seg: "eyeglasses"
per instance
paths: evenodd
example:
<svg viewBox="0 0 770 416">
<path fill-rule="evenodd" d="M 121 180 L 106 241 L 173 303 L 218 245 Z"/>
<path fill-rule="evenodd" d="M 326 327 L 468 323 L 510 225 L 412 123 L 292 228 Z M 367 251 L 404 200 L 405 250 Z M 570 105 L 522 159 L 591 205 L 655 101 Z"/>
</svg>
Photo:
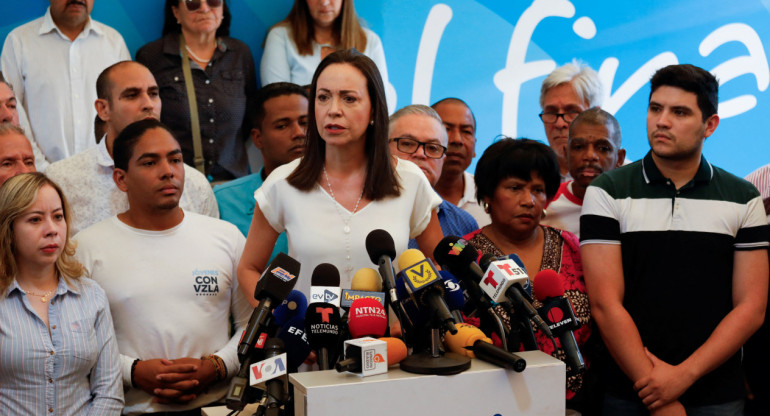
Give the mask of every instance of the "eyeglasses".
<svg viewBox="0 0 770 416">
<path fill-rule="evenodd" d="M 184 2 L 186 7 L 188 11 L 196 11 L 201 7 L 203 0 L 185 0 Z M 205 0 L 210 8 L 214 8 L 218 7 L 222 5 L 223 0 Z"/>
<path fill-rule="evenodd" d="M 403 153 L 412 154 L 416 153 L 419 148 L 422 147 L 426 156 L 430 158 L 437 159 L 443 157 L 447 150 L 447 148 L 437 143 L 432 143 L 430 142 L 424 143 L 410 138 L 402 137 L 391 139 L 397 143 L 397 149 Z"/>
<path fill-rule="evenodd" d="M 539 116 L 544 123 L 553 123 L 557 122 L 558 118 L 560 117 L 568 124 L 572 122 L 581 112 L 567 112 L 565 113 L 540 113 Z"/>
</svg>

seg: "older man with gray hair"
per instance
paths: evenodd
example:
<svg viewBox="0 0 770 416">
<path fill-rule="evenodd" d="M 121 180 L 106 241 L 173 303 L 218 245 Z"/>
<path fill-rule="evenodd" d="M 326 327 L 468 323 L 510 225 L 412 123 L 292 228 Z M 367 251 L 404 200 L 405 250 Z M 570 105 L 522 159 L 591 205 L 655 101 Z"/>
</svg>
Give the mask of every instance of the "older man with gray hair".
<svg viewBox="0 0 770 416">
<path fill-rule="evenodd" d="M 587 65 L 577 60 L 572 61 L 551 72 L 542 83 L 540 99 L 541 112 L 539 116 L 543 122 L 549 146 L 557 153 L 563 183 L 571 178 L 568 169 L 566 150 L 569 124 L 582 112 L 592 107 L 600 107 L 603 94 L 603 87 L 597 73 Z"/>
<path fill-rule="evenodd" d="M 423 171 L 431 185 L 434 189 L 440 177 L 447 149 L 448 136 L 441 119 L 434 109 L 424 105 L 414 104 L 405 107 L 397 111 L 390 117 L 389 128 L 389 140 L 392 153 L 402 159 L 413 162 Z M 443 235 L 455 235 L 462 236 L 476 230 L 478 226 L 476 221 L 470 214 L 447 201 L 443 200 L 438 209 L 438 216 Z M 409 248 L 417 248 L 416 240 L 410 240 Z"/>
</svg>

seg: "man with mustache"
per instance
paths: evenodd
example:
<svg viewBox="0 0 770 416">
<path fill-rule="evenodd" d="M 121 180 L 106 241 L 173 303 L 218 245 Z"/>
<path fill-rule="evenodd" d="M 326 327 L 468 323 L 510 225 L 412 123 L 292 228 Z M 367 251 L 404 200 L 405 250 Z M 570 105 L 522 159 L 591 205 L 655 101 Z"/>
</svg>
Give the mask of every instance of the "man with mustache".
<svg viewBox="0 0 770 416">
<path fill-rule="evenodd" d="M 183 210 L 178 203 L 183 194 L 186 171 L 180 145 L 167 127 L 153 117 L 129 124 L 113 142 L 114 168 L 113 178 L 117 187 L 126 194 L 129 204 L 128 210 L 101 221 L 77 235 L 77 256 L 92 278 L 103 287 L 110 303 L 120 355 L 125 396 L 124 415 L 155 414 L 201 415 L 200 408 L 223 398 L 228 386 L 227 380 L 240 368 L 237 353 L 238 342 L 250 316 L 251 308 L 238 287 L 235 271 L 246 240 L 231 223 Z M 230 336 L 231 318 L 236 330 Z"/>
<path fill-rule="evenodd" d="M 591 108 L 580 113 L 571 124 L 569 130 L 569 139 L 567 145 L 567 159 L 569 172 L 573 180 L 562 183 L 555 197 L 547 206 L 547 216 L 540 222 L 544 224 L 571 232 L 579 237 L 580 227 L 580 216 L 584 197 L 589 184 L 597 177 L 603 173 L 621 166 L 625 158 L 625 149 L 621 149 L 621 131 L 617 120 L 610 114 L 598 108 Z"/>
<path fill-rule="evenodd" d="M 592 107 L 600 106 L 603 92 L 602 85 L 597 73 L 590 67 L 578 61 L 573 61 L 555 69 L 546 77 L 541 86 L 540 104 L 541 110 L 540 118 L 543 123 L 548 143 L 557 155 L 563 182 L 570 180 L 566 151 L 569 125 L 582 111 Z"/>
<path fill-rule="evenodd" d="M 438 114 L 432 108 L 418 104 L 413 104 L 396 111 L 389 119 L 389 137 L 391 153 L 401 159 L 410 161 L 415 164 L 422 170 L 431 185 L 434 189 L 441 175 L 446 156 L 447 133 Z M 478 229 L 477 223 L 471 215 L 446 200 L 442 200 L 437 213 L 443 235 L 463 236 Z M 418 248 L 416 240 L 410 239 L 408 248 Z"/>
<path fill-rule="evenodd" d="M 279 82 L 266 85 L 257 92 L 256 110 L 251 135 L 252 142 L 262 153 L 264 167 L 258 172 L 214 187 L 214 192 L 219 208 L 220 218 L 237 226 L 245 237 L 248 233 L 255 206 L 254 193 L 274 169 L 299 157 L 304 153 L 308 115 L 308 102 L 306 90 L 296 84 L 285 82 Z M 285 233 L 281 233 L 275 245 L 271 258 L 279 252 L 288 253 L 288 241 Z"/>
<path fill-rule="evenodd" d="M 37 171 L 43 171 L 48 165 L 48 163 L 31 135 L 31 131 L 28 120 L 23 107 L 19 106 L 18 102 L 11 86 L 5 79 L 1 71 L 0 74 L 0 123 L 9 123 L 22 129 L 34 154 L 35 167 Z"/>
<path fill-rule="evenodd" d="M 112 178 L 114 169 L 113 146 L 115 139 L 126 126 L 136 121 L 149 118 L 160 119 L 161 105 L 157 83 L 149 70 L 141 64 L 131 61 L 123 61 L 110 66 L 101 73 L 96 82 L 97 99 L 94 104 L 99 117 L 105 124 L 105 134 L 96 146 L 71 157 L 51 164 L 45 173 L 62 188 L 72 208 L 72 225 L 73 234 L 109 217 L 128 209 L 128 198 L 116 187 Z M 218 218 L 218 209 L 211 187 L 204 176 L 188 165 L 184 165 L 187 179 L 180 203 L 182 209 Z"/>
<path fill-rule="evenodd" d="M 480 206 L 476 198 L 476 188 L 473 174 L 466 171 L 475 156 L 476 133 L 476 119 L 468 105 L 462 100 L 458 98 L 444 98 L 431 106 L 441 118 L 448 135 L 448 149 L 440 176 L 434 188 L 443 199 L 471 214 L 480 227 L 489 224 L 491 220 L 488 213 Z"/>
<path fill-rule="evenodd" d="M 123 38 L 117 31 L 90 18 L 94 0 L 49 0 L 50 6 L 44 16 L 16 28 L 9 33 L 5 40 L 0 58 L 3 74 L 13 88 L 17 98 L 28 116 L 32 134 L 46 159 L 53 162 L 66 158 L 96 145 L 93 130 L 93 121 L 96 114 L 92 105 L 96 97 L 92 87 L 101 71 L 116 62 L 131 59 Z"/>
<path fill-rule="evenodd" d="M 591 183 L 586 192 L 581 218 L 581 254 L 592 314 L 607 348 L 604 409 L 606 415 L 707 415 L 742 416 L 746 393 L 741 361 L 741 347 L 764 321 L 768 289 L 768 226 L 760 194 L 752 184 L 710 164 L 702 155 L 704 142 L 717 129 L 718 81 L 711 73 L 691 65 L 671 65 L 658 70 L 650 80 L 651 90 L 647 112 L 647 133 L 651 151 L 641 160 L 605 173 Z"/>
</svg>

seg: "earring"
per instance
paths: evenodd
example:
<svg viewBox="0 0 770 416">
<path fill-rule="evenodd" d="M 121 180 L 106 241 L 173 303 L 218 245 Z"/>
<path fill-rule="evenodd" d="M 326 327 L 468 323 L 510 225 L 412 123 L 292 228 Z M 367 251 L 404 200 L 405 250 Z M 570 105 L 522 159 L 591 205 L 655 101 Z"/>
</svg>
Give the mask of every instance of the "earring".
<svg viewBox="0 0 770 416">
<path fill-rule="evenodd" d="M 374 119 L 370 120 L 369 124 L 373 126 L 374 124 L 374 120 L 372 120 Z"/>
<path fill-rule="evenodd" d="M 487 202 L 483 202 L 483 208 L 485 212 L 485 213 L 489 214 L 489 204 Z"/>
<path fill-rule="evenodd" d="M 541 220 L 546 218 L 547 213 L 545 208 L 544 210 L 543 208 L 542 213 Z"/>
</svg>

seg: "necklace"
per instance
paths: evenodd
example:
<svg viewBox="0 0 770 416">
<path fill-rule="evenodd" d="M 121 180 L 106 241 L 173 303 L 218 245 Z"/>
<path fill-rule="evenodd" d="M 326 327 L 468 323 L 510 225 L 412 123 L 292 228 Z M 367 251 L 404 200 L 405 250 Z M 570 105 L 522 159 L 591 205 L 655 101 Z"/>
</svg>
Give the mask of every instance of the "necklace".
<svg viewBox="0 0 770 416">
<path fill-rule="evenodd" d="M 349 224 L 353 216 L 356 212 L 358 208 L 364 192 L 363 187 L 361 193 L 350 216 L 346 220 L 343 214 L 338 207 L 339 203 L 336 199 L 330 182 L 328 176 L 325 166 L 323 168 L 324 176 L 328 185 L 331 196 L 336 203 L 334 205 L 343 222 L 344 226 L 343 230 L 345 234 L 350 234 L 350 229 Z"/>
<path fill-rule="evenodd" d="M 193 57 L 195 60 L 204 64 L 208 64 L 209 63 L 211 59 L 207 60 L 202 59 L 195 54 L 190 48 L 188 45 L 185 45 L 186 50 L 188 51 L 189 55 Z"/>
<path fill-rule="evenodd" d="M 49 298 L 49 296 L 53 293 L 55 289 L 50 290 L 47 292 L 42 294 L 38 293 L 28 290 L 26 290 L 22 288 L 22 289 L 27 295 L 40 297 L 41 302 L 46 303 Z"/>
</svg>

